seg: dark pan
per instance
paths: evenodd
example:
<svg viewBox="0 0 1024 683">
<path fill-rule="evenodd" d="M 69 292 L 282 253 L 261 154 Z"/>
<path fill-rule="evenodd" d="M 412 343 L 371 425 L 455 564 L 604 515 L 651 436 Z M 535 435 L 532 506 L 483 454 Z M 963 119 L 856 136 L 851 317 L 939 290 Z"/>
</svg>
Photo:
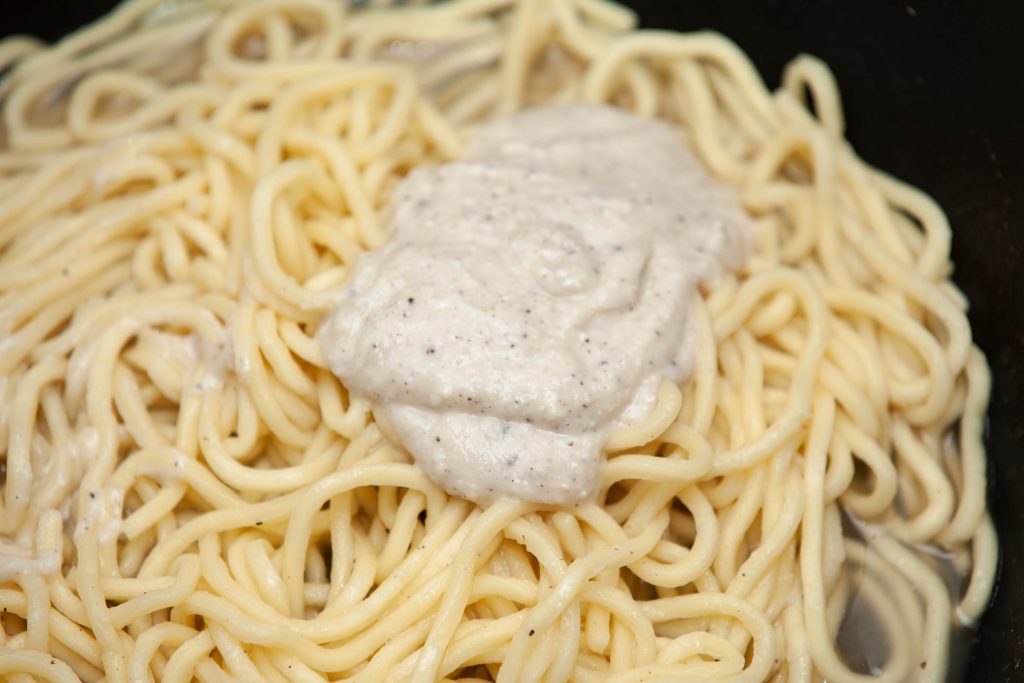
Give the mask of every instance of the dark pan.
<svg viewBox="0 0 1024 683">
<path fill-rule="evenodd" d="M 930 0 L 909 3 L 890 0 L 693 0 L 682 3 L 664 0 L 631 0 L 644 26 L 682 30 L 713 28 L 732 38 L 746 50 L 771 86 L 777 86 L 784 64 L 801 51 L 817 55 L 832 66 L 842 91 L 851 142 L 865 160 L 928 191 L 944 207 L 952 221 L 955 280 L 971 300 L 971 326 L 993 369 L 993 390 L 988 437 L 990 461 L 990 504 L 999 532 L 1001 548 L 1000 574 L 992 604 L 983 619 L 968 666 L 966 681 L 1024 682 L 1024 454 L 1024 275 L 1024 119 L 1021 114 L 1024 103 L 1024 4 L 1014 0 Z M 0 35 L 24 32 L 52 40 L 113 7 L 111 0 L 44 0 L 6 4 L 0 15 Z"/>
</svg>

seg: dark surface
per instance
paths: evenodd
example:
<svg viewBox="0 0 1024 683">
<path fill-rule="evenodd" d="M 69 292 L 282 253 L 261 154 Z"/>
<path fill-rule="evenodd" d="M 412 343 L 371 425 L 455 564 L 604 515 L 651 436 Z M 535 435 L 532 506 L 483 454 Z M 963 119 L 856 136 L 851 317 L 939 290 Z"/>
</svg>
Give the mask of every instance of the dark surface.
<svg viewBox="0 0 1024 683">
<path fill-rule="evenodd" d="M 954 228 L 953 253 L 957 281 L 971 301 L 971 320 L 977 340 L 988 356 L 995 375 L 989 435 L 992 510 L 998 526 L 1002 552 L 1000 576 L 995 601 L 984 617 L 970 665 L 968 681 L 1024 681 L 1024 460 L 1019 454 L 1024 436 L 1024 274 L 1020 265 L 1024 251 L 1024 132 L 1022 71 L 1024 61 L 1024 4 L 1016 0 L 926 0 L 911 3 L 882 0 L 694 0 L 684 3 L 636 0 L 627 3 L 640 11 L 645 26 L 687 30 L 713 27 L 744 47 L 771 86 L 777 85 L 785 62 L 802 51 L 817 55 L 831 64 L 843 94 L 850 140 L 867 161 L 928 191 L 946 209 Z M 108 0 L 47 0 L 0 9 L 0 35 L 26 31 L 52 40 L 115 4 Z"/>
</svg>

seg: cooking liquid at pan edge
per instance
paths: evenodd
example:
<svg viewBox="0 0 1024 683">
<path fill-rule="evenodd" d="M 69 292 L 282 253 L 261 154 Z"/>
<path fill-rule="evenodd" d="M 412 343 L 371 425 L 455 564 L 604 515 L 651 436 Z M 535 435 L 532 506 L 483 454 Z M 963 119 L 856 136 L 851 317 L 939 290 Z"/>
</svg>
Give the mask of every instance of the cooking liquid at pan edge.
<svg viewBox="0 0 1024 683">
<path fill-rule="evenodd" d="M 863 597 L 861 586 L 868 568 L 860 566 L 849 571 L 850 586 L 843 615 L 836 638 L 837 651 L 851 670 L 866 675 L 878 675 L 892 653 L 892 646 L 886 639 L 884 631 L 868 600 Z M 955 613 L 956 605 L 968 582 L 969 575 L 958 566 L 953 556 L 943 549 L 935 546 L 903 545 L 926 563 L 942 578 L 947 589 L 953 609 L 948 617 L 951 625 L 947 656 L 945 680 L 949 683 L 961 683 L 967 680 L 967 670 L 973 646 L 978 635 L 975 627 L 961 624 Z M 850 511 L 843 509 L 843 530 L 845 538 L 871 546 L 871 538 L 888 532 L 857 519 Z M 893 571 L 898 571 L 877 553 L 869 557 L 868 563 L 884 563 Z M 914 662 L 908 680 L 914 680 L 921 664 Z"/>
</svg>

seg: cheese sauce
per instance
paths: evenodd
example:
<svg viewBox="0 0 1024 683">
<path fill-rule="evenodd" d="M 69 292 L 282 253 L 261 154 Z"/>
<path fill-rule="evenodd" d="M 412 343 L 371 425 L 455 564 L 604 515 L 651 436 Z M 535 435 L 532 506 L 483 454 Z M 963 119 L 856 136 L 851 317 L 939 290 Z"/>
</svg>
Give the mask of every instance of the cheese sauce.
<svg viewBox="0 0 1024 683">
<path fill-rule="evenodd" d="M 709 177 L 676 129 L 609 107 L 577 105 L 530 109 L 480 132 L 463 161 L 413 170 L 396 191 L 392 209 L 393 242 L 363 256 L 317 335 L 331 368 L 351 391 L 372 396 L 422 470 L 448 492 L 485 504 L 504 495 L 534 502 L 573 504 L 595 493 L 599 486 L 602 447 L 612 429 L 642 420 L 654 406 L 656 389 L 664 377 L 679 382 L 689 375 L 694 341 L 688 312 L 699 283 L 714 277 L 722 265 L 737 268 L 744 254 L 748 227 L 736 197 Z"/>
</svg>

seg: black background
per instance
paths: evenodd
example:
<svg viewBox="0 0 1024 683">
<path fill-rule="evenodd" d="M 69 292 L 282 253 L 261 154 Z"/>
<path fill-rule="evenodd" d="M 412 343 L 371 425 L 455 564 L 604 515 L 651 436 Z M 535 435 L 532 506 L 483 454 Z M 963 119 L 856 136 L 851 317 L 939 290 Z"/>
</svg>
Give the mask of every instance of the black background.
<svg viewBox="0 0 1024 683">
<path fill-rule="evenodd" d="M 637 0 L 627 3 L 639 11 L 644 26 L 684 30 L 712 28 L 737 41 L 750 55 L 771 87 L 777 85 L 785 62 L 803 51 L 822 57 L 832 66 L 843 94 L 850 140 L 864 159 L 928 191 L 945 207 L 954 228 L 955 279 L 971 300 L 971 320 L 977 341 L 987 353 L 995 375 L 990 418 L 990 501 L 1001 541 L 1001 568 L 995 601 L 984 618 L 969 670 L 968 681 L 1024 681 L 1024 456 L 1020 453 L 1024 430 L 1024 274 L 1020 265 L 1024 249 L 1024 3 L 1015 0 L 922 0 L 914 3 L 883 0 L 691 0 L 684 2 Z M 0 35 L 27 32 L 52 40 L 114 6 L 109 0 L 46 0 L 16 4 L 8 1 L 0 12 Z"/>
</svg>

